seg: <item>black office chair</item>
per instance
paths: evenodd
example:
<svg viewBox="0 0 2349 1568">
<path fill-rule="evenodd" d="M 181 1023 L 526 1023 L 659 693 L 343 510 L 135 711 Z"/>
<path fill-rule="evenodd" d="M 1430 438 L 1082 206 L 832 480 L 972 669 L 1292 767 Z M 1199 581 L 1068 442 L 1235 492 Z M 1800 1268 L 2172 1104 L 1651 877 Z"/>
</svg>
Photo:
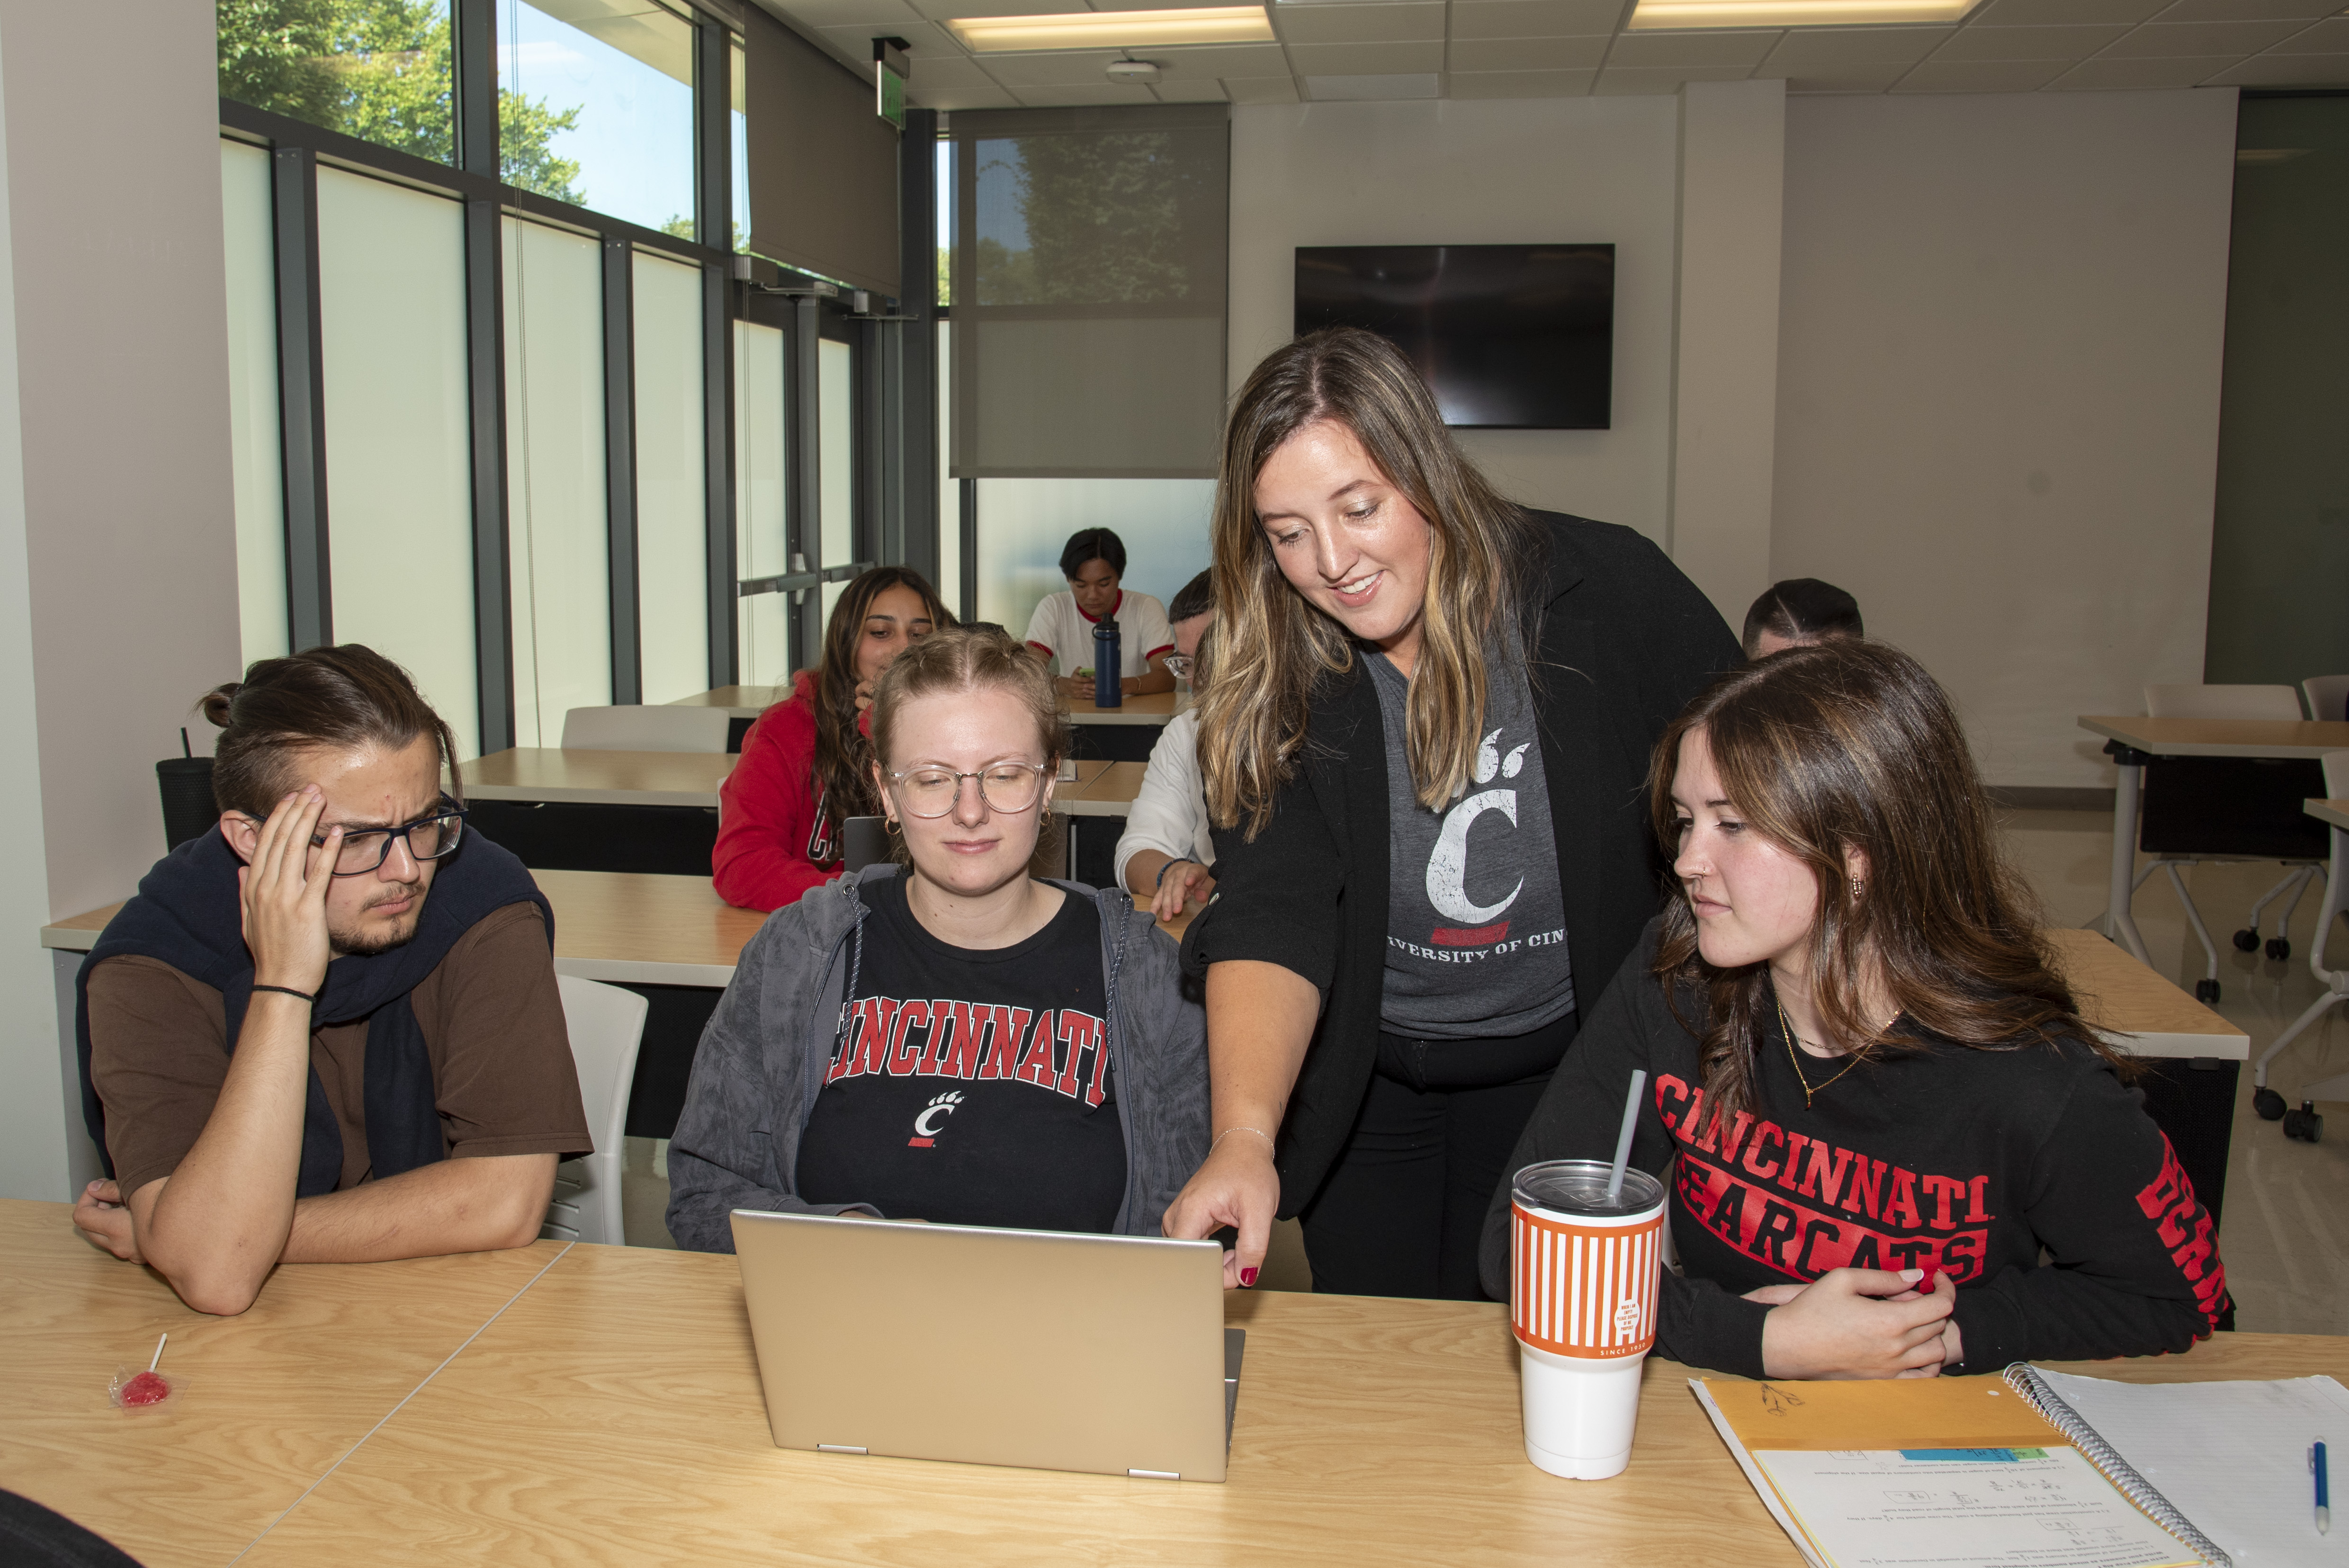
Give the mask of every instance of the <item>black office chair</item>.
<svg viewBox="0 0 2349 1568">
<path fill-rule="evenodd" d="M 181 729 L 184 757 L 160 760 L 156 768 L 167 841 L 167 852 L 210 830 L 220 817 L 212 786 L 213 758 L 192 757 L 185 728 Z"/>
</svg>

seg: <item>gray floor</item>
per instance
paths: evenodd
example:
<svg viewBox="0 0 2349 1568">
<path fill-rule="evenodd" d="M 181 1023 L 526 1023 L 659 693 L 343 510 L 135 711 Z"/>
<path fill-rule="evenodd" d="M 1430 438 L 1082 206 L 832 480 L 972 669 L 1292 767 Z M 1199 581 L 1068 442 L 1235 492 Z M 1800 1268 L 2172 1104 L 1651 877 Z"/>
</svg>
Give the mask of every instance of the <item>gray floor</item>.
<svg viewBox="0 0 2349 1568">
<path fill-rule="evenodd" d="M 2349 1334 L 2349 1103 L 2318 1105 L 2328 1119 L 2327 1140 L 2313 1146 L 2284 1140 L 2277 1124 L 2260 1121 L 2250 1109 L 2251 1073 L 2242 1073 L 2220 1245 L 2243 1331 Z M 2222 995 L 2217 1009 L 2250 1034 L 2253 1057 L 2322 990 L 2306 967 L 2322 883 L 2302 897 L 2290 930 L 2294 956 L 2286 964 L 2237 952 L 2227 938 L 2279 874 L 2272 865 L 2211 864 L 2186 872 L 2188 883 L 2220 945 Z M 2005 822 L 2009 851 L 2044 902 L 2053 924 L 2083 926 L 2104 911 L 2111 815 L 2096 811 L 2016 811 Z M 2166 878 L 2157 875 L 2140 892 L 2136 905 L 2138 924 L 2159 971 L 2190 988 L 2206 965 Z M 661 1218 L 668 1191 L 665 1142 L 630 1138 L 625 1152 L 624 1203 L 630 1244 L 673 1247 Z M 2344 1008 L 2304 1035 L 2275 1065 L 2271 1081 L 2289 1097 L 2299 1084 L 2349 1071 L 2349 1027 Z M 1302 1247 L 1293 1223 L 1279 1227 L 1261 1284 L 1268 1288 L 1309 1289 Z M 2349 967 L 2349 930 L 2336 934 L 2334 963 Z"/>
</svg>

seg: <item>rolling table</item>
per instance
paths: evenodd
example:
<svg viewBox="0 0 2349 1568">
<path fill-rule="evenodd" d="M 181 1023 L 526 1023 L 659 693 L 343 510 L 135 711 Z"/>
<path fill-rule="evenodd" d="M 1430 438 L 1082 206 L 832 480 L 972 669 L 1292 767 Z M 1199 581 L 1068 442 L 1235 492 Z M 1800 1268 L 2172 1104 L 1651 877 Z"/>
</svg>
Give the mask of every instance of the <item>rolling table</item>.
<svg viewBox="0 0 2349 1568">
<path fill-rule="evenodd" d="M 1650 1360 L 1630 1468 L 1609 1482 L 1570 1482 L 1538 1472 L 1522 1456 L 1516 1360 L 1502 1305 L 1259 1293 L 1226 1296 L 1226 1322 L 1248 1330 L 1226 1483 L 1187 1483 L 779 1450 L 769 1437 L 735 1262 L 728 1257 L 577 1244 L 408 1264 L 284 1267 L 243 1318 L 205 1320 L 181 1307 L 157 1278 L 81 1244 L 62 1204 L 0 1203 L 0 1357 L 19 1373 L 0 1385 L 0 1482 L 76 1518 L 159 1568 L 200 1564 L 370 1564 L 427 1562 L 680 1563 L 749 1562 L 1200 1564 L 1345 1561 L 1350 1563 L 1674 1563 L 1680 1568 L 1801 1563 L 1686 1389 L 1687 1367 Z M 2094 1376 L 2144 1383 L 2349 1373 L 2349 1338 L 2221 1334 L 2181 1355 L 2067 1366 Z M 105 1377 L 116 1362 L 144 1355 L 165 1326 L 175 1336 L 164 1365 L 188 1379 L 180 1402 L 140 1414 L 106 1406 Z"/>
<path fill-rule="evenodd" d="M 2271 720 L 2218 720 L 2117 716 L 2080 716 L 2079 727 L 2107 738 L 2106 749 L 2117 766 L 2112 856 L 2108 892 L 2107 933 L 2143 963 L 2150 961 L 2131 913 L 2144 766 L 2156 758 L 2228 758 L 2262 759 L 2317 759 L 2329 751 L 2349 749 L 2349 723 Z"/>
<path fill-rule="evenodd" d="M 709 876 L 718 823 L 719 788 L 737 760 L 731 754 L 514 748 L 460 763 L 458 769 L 471 825 L 535 870 L 546 869 Z"/>
<path fill-rule="evenodd" d="M 2302 1085 L 2296 1092 L 2303 1104 L 2296 1110 L 2287 1110 L 2285 1099 L 2268 1085 L 2267 1072 L 2271 1062 L 2332 1008 L 2349 1000 L 2349 968 L 2332 970 L 2324 965 L 2325 950 L 2337 913 L 2349 904 L 2349 799 L 2310 799 L 2302 802 L 2305 814 L 2325 823 L 2330 830 L 2331 852 L 2324 900 L 2321 905 L 2309 956 L 2310 972 L 2325 989 L 2298 1019 L 2277 1036 L 2255 1066 L 2253 1108 L 2263 1119 L 2282 1119 L 2285 1136 L 2312 1142 L 2321 1140 L 2323 1120 L 2313 1109 L 2314 1101 L 2349 1099 L 2349 1073 Z"/>
</svg>

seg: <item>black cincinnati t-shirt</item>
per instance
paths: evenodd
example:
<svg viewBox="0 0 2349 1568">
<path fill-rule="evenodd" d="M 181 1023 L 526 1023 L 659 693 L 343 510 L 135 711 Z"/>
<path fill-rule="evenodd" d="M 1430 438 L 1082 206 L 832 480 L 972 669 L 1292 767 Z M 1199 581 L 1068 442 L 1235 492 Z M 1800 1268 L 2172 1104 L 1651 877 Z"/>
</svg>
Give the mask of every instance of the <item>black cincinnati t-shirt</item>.
<svg viewBox="0 0 2349 1568">
<path fill-rule="evenodd" d="M 1126 1157 L 1108 1052 L 1099 914 L 1090 901 L 1070 895 L 1044 929 L 1017 945 L 986 952 L 946 944 L 912 917 L 902 877 L 866 882 L 859 891 L 873 910 L 864 923 L 862 963 L 847 1020 L 800 1144 L 796 1191 L 810 1202 L 867 1202 L 889 1217 L 1030 1229 L 1103 1233 L 1112 1230 L 1126 1186 Z"/>
</svg>

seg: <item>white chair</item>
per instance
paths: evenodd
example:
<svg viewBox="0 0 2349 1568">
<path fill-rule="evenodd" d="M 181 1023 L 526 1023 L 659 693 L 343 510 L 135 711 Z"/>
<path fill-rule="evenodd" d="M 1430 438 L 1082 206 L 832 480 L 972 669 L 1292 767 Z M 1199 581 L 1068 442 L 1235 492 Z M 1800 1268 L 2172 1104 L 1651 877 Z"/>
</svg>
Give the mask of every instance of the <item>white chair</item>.
<svg viewBox="0 0 2349 1568">
<path fill-rule="evenodd" d="M 726 753 L 731 716 L 724 708 L 654 705 L 574 707 L 565 714 L 561 743 L 564 749 Z"/>
<path fill-rule="evenodd" d="M 2155 717 L 2300 721 L 2302 717 L 2299 695 L 2288 685 L 2156 685 L 2144 686 L 2147 716 Z M 2193 987 L 2198 999 L 2214 1003 L 2220 996 L 2219 952 L 2178 872 L 2178 867 L 2213 861 L 2256 861 L 2271 857 L 2152 849 L 2155 857 L 2138 869 L 2133 891 L 2158 869 L 2167 874 L 2207 958 L 2206 975 Z M 2254 904 L 2247 926 L 2232 934 L 2233 945 L 2246 954 L 2261 949 L 2260 926 L 2267 910 L 2282 899 L 2274 936 L 2266 943 L 2267 956 L 2279 961 L 2289 959 L 2291 949 L 2287 933 L 2290 918 L 2322 862 L 2294 858 L 2280 861 L 2292 868 Z M 2156 782 L 2149 772 L 2148 788 Z"/>
<path fill-rule="evenodd" d="M 2267 1085 L 2269 1065 L 2302 1034 L 2327 1012 L 2349 999 L 2349 969 L 2333 970 L 2324 967 L 2326 947 L 2335 917 L 2349 906 L 2349 831 L 2334 826 L 2330 829 L 2330 854 L 2326 893 L 2319 913 L 2310 972 L 2326 988 L 2301 1016 L 2279 1035 L 2254 1065 L 2253 1109 L 2264 1119 L 2282 1119 L 2286 1137 L 2313 1143 L 2322 1139 L 2323 1119 L 2313 1110 L 2313 1100 L 2349 1095 L 2349 1076 L 2302 1086 L 2302 1106 L 2288 1112 L 2283 1097 Z M 2349 750 L 2327 753 L 2322 760 L 2327 799 L 2349 799 Z"/>
<path fill-rule="evenodd" d="M 2319 721 L 2340 722 L 2349 718 L 2349 675 L 2333 675 L 2309 677 L 2300 684 L 2306 697 L 2310 717 Z"/>
<path fill-rule="evenodd" d="M 587 1122 L 595 1145 L 595 1153 L 559 1165 L 554 1192 L 541 1233 L 543 1238 L 625 1245 L 622 1198 L 622 1147 L 629 1092 L 649 1003 L 642 995 L 616 986 L 559 975 L 558 983 Z"/>
</svg>

